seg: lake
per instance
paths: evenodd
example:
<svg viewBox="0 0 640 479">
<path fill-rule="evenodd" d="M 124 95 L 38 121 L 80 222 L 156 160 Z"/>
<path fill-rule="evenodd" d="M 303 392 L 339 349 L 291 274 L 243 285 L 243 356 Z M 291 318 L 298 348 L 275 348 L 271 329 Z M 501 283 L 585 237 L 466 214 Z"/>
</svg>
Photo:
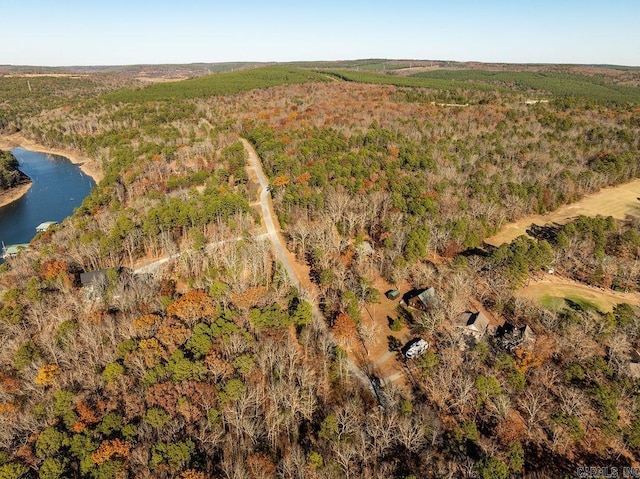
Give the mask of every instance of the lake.
<svg viewBox="0 0 640 479">
<path fill-rule="evenodd" d="M 80 206 L 84 199 L 95 185 L 95 181 L 90 177 L 81 171 L 80 166 L 72 163 L 66 158 L 60 156 L 30 151 L 22 148 L 16 148 L 11 150 L 19 163 L 19 169 L 31 178 L 32 186 L 24 196 L 10 204 L 0 208 L 0 239 L 5 245 L 30 242 L 36 233 L 35 227 L 46 221 L 53 221 L 60 222 L 66 217 L 71 215 L 76 207 Z"/>
</svg>

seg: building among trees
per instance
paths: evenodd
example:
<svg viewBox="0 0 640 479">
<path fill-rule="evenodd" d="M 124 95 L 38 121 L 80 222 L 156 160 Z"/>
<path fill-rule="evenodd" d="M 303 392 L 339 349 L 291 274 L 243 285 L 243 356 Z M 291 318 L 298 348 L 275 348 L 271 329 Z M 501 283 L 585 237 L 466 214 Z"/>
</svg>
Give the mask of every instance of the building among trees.
<svg viewBox="0 0 640 479">
<path fill-rule="evenodd" d="M 517 327 L 510 323 L 506 322 L 501 326 L 497 328 L 496 335 L 498 344 L 506 350 L 511 352 L 520 347 L 532 348 L 535 342 L 536 338 L 535 334 L 528 325 Z"/>
<path fill-rule="evenodd" d="M 475 341 L 479 341 L 486 333 L 489 327 L 489 320 L 485 314 L 481 311 L 475 312 L 475 313 L 467 311 L 459 315 L 456 326 L 461 329 L 464 334 L 472 337 Z"/>
<path fill-rule="evenodd" d="M 403 300 L 405 304 L 409 307 L 420 310 L 428 310 L 434 303 L 437 297 L 434 287 L 431 287 L 427 289 L 410 290 L 404 297 Z"/>
</svg>

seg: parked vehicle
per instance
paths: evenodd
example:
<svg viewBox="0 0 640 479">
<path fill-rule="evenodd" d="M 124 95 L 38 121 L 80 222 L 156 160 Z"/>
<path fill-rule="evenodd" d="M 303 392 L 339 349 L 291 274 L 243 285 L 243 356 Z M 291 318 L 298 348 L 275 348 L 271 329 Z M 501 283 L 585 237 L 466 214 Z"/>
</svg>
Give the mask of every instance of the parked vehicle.
<svg viewBox="0 0 640 479">
<path fill-rule="evenodd" d="M 406 359 L 413 359 L 423 354 L 428 348 L 429 344 L 426 340 L 419 338 L 414 338 L 406 344 L 403 350 L 404 355 Z"/>
</svg>

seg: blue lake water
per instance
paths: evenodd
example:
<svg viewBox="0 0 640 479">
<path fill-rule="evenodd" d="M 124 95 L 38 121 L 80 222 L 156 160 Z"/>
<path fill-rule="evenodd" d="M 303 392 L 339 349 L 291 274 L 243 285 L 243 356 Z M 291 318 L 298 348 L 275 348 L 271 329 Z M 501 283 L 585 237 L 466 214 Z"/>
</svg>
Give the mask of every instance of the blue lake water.
<svg viewBox="0 0 640 479">
<path fill-rule="evenodd" d="M 73 164 L 66 158 L 60 156 L 34 152 L 20 148 L 16 148 L 11 151 L 20 164 L 19 169 L 31 178 L 32 186 L 24 196 L 12 203 L 0 208 L 0 240 L 6 244 L 27 243 L 36 235 L 35 227 L 46 221 L 53 221 L 60 222 L 66 217 L 71 215 L 76 207 L 80 206 L 84 199 L 95 185 L 95 181 L 81 171 L 79 165 Z"/>
</svg>

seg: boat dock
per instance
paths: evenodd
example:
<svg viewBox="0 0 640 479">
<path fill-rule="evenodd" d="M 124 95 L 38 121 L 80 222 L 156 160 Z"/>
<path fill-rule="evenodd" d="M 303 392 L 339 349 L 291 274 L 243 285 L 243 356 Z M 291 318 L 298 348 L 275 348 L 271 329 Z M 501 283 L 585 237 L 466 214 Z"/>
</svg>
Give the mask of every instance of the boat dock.
<svg viewBox="0 0 640 479">
<path fill-rule="evenodd" d="M 17 244 L 5 246 L 2 242 L 2 254 L 0 258 L 5 259 L 16 255 L 22 251 L 28 250 L 30 247 L 29 243 Z"/>
</svg>

